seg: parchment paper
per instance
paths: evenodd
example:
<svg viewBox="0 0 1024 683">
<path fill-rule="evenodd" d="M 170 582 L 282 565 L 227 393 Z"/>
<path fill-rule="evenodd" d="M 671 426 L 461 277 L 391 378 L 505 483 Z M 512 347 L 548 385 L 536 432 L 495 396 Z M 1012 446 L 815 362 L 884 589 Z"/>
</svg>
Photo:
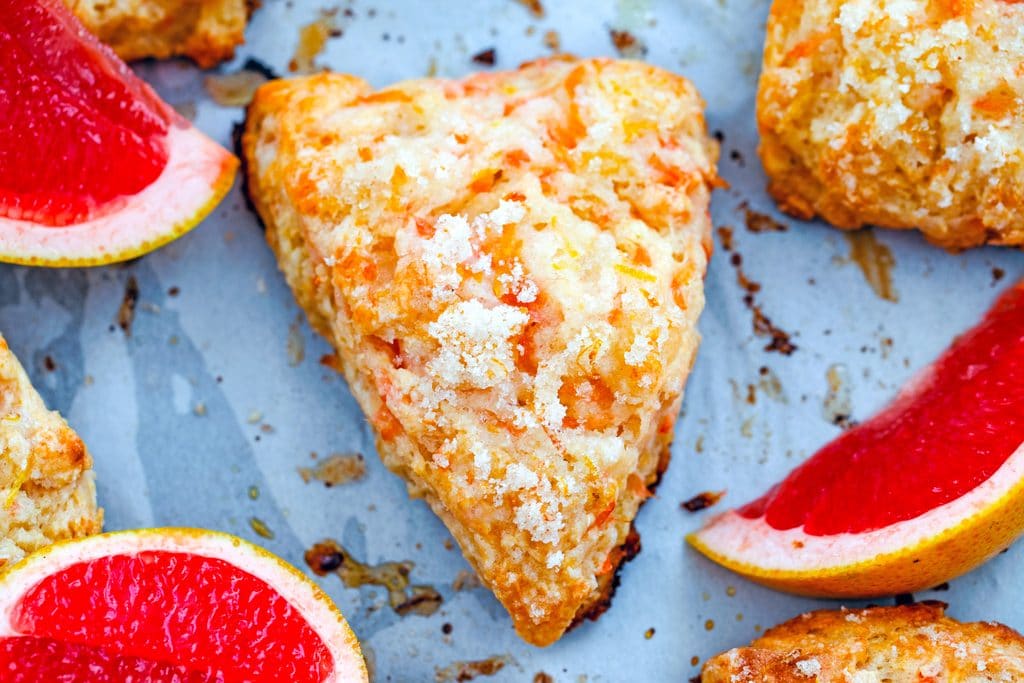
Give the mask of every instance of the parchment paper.
<svg viewBox="0 0 1024 683">
<path fill-rule="evenodd" d="M 798 347 L 790 356 L 764 350 L 770 340 L 753 334 L 753 316 L 720 237 L 707 280 L 707 307 L 701 322 L 704 340 L 678 425 L 672 463 L 656 495 L 638 515 L 644 551 L 626 567 L 610 612 L 546 649 L 531 648 L 516 637 L 502 608 L 484 588 L 454 591 L 451 584 L 467 566 L 442 524 L 379 463 L 365 422 L 340 377 L 318 361 L 330 349 L 306 325 L 238 188 L 197 230 L 169 246 L 128 265 L 88 270 L 44 270 L 0 266 L 0 327 L 50 405 L 64 413 L 93 452 L 108 529 L 161 525 L 192 525 L 228 531 L 258 542 L 304 569 L 303 551 L 316 541 L 332 537 L 363 561 L 412 560 L 412 582 L 434 586 L 445 600 L 434 616 L 396 616 L 381 588 L 348 589 L 333 575 L 318 580 L 344 611 L 375 665 L 377 681 L 430 681 L 453 662 L 504 655 L 509 663 L 488 681 L 532 681 L 539 671 L 558 681 L 686 681 L 706 658 L 806 609 L 837 604 L 789 597 L 750 584 L 696 555 L 682 540 L 705 516 L 748 501 L 837 433 L 836 416 L 863 420 L 884 403 L 908 377 L 981 316 L 1000 288 L 1024 273 L 1024 253 L 985 248 L 954 256 L 929 246 L 915 233 L 878 232 L 874 239 L 892 252 L 895 303 L 878 297 L 851 256 L 845 235 L 819 224 L 799 223 L 774 212 L 755 152 L 753 103 L 767 0 L 547 1 L 542 20 L 514 0 L 319 3 L 266 0 L 247 29 L 248 43 L 219 73 L 233 72 L 252 56 L 285 75 L 302 27 L 334 6 L 341 36 L 330 38 L 316 64 L 361 75 L 377 86 L 429 73 L 457 76 L 482 68 L 472 55 L 495 47 L 497 69 L 550 53 L 544 34 L 556 30 L 563 50 L 582 55 L 616 55 L 609 29 L 627 30 L 647 46 L 646 60 L 691 77 L 707 99 L 709 126 L 723 135 L 721 173 L 732 189 L 716 192 L 714 225 L 731 228 L 744 273 L 762 286 L 753 303 Z M 998 620 L 1024 630 L 1024 547 L 1017 546 L 943 591 L 914 596 L 946 600 L 957 618 Z M 244 112 L 212 103 L 203 86 L 203 73 L 184 61 L 137 66 L 166 99 L 195 115 L 195 124 L 226 145 Z M 310 453 L 364 453 L 369 473 L 360 481 L 329 488 L 300 478 L 296 468 L 313 465 Z M 116 324 L 118 312 L 130 279 L 140 290 L 130 336 Z M 718 506 L 697 514 L 679 505 L 701 491 L 728 490 Z M 774 217 L 786 231 L 750 232 L 745 209 Z M 255 517 L 274 535 L 265 539 L 251 527 Z"/>
</svg>

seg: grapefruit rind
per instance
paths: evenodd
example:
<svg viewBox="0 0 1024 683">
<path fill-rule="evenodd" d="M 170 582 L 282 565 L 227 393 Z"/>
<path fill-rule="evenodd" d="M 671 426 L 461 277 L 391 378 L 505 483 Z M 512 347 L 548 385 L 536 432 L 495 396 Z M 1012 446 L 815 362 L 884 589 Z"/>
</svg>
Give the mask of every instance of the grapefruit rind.
<svg viewBox="0 0 1024 683">
<path fill-rule="evenodd" d="M 1024 444 L 1016 450 L 990 478 L 966 494 L 913 519 L 868 532 L 812 537 L 800 528 L 778 531 L 761 518 L 749 519 L 731 510 L 710 521 L 703 529 L 686 537 L 689 543 L 708 558 L 757 583 L 786 592 L 815 597 L 850 598 L 870 598 L 929 589 L 972 570 L 1009 546 L 1024 530 Z"/>
<path fill-rule="evenodd" d="M 300 613 L 330 651 L 334 661 L 334 671 L 323 683 L 366 683 L 368 674 L 358 641 L 340 612 L 329 597 L 300 571 L 269 552 L 242 539 L 224 533 L 185 528 L 164 528 L 106 533 L 79 540 L 64 541 L 45 548 L 0 571 L 0 638 L 30 635 L 17 632 L 13 627 L 15 610 L 22 597 L 44 578 L 72 565 L 110 556 L 156 550 L 185 553 L 219 559 L 238 567 L 272 587 Z"/>
<path fill-rule="evenodd" d="M 73 225 L 58 227 L 40 225 L 33 222 L 0 217 L 0 261 L 23 265 L 53 267 L 98 266 L 132 259 L 150 252 L 184 235 L 197 225 L 216 207 L 233 185 L 239 163 L 238 159 L 193 126 L 174 121 L 168 131 L 167 140 L 169 155 L 167 164 L 158 179 L 134 196 L 124 198 L 124 205 L 111 213 Z"/>
</svg>

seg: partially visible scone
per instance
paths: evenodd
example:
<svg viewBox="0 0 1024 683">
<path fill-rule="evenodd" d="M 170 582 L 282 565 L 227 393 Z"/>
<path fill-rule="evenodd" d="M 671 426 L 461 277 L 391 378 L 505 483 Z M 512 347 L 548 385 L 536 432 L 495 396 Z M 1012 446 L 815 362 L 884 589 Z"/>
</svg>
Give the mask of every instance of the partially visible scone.
<svg viewBox="0 0 1024 683">
<path fill-rule="evenodd" d="M 819 215 L 840 229 L 872 224 L 890 228 L 919 228 L 930 241 L 954 250 L 984 244 L 1024 245 L 1024 3 L 1000 0 L 774 0 L 769 19 L 757 110 L 761 141 L 760 153 L 769 179 L 769 190 L 784 210 L 803 219 Z"/>
<path fill-rule="evenodd" d="M 254 0 L 64 0 L 87 28 L 126 61 L 150 57 L 160 59 L 178 56 L 189 57 L 202 67 L 207 68 L 233 57 L 235 48 L 244 42 L 244 32 Z"/>
<path fill-rule="evenodd" d="M 701 678 L 702 683 L 950 683 L 1016 682 L 1024 680 L 1024 637 L 1008 627 L 990 622 L 962 623 L 945 616 L 943 603 L 928 602 L 908 606 L 878 607 L 856 610 L 825 610 L 804 614 L 769 630 L 749 646 L 734 649 L 714 657 L 705 664 Z"/>
<path fill-rule="evenodd" d="M 91 459 L 81 440 L 58 414 L 47 409 L 22 368 L 9 350 L 5 340 L 0 335 L 0 567 L 20 559 L 26 554 L 60 540 L 83 537 L 101 531 L 102 511 L 97 509 Z"/>
<path fill-rule="evenodd" d="M 619 564 L 639 548 L 630 524 L 665 465 L 685 382 L 700 339 L 695 326 L 703 304 L 703 278 L 711 246 L 708 207 L 717 150 L 706 134 L 700 97 L 686 80 L 654 67 L 626 61 L 551 59 L 528 64 L 517 71 L 474 75 L 462 81 L 418 80 L 374 91 L 363 80 L 334 73 L 270 83 L 260 88 L 250 108 L 243 142 L 250 190 L 282 269 L 314 326 L 335 344 L 347 382 L 376 430 L 381 457 L 445 521 L 483 581 L 506 606 L 523 638 L 534 644 L 551 644 L 575 621 L 603 611 Z"/>
</svg>

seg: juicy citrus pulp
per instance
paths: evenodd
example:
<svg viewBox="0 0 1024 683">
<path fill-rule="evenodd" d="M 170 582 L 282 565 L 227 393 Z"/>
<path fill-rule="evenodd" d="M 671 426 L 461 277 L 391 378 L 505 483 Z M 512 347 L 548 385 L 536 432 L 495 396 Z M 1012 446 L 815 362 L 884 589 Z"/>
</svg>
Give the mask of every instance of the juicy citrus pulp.
<svg viewBox="0 0 1024 683">
<path fill-rule="evenodd" d="M 156 179 L 169 159 L 164 138 L 174 112 L 104 46 L 80 26 L 60 0 L 0 0 L 0 116 L 7 132 L 0 141 L 0 215 L 50 225 L 64 225 L 89 219 L 110 210 L 118 197 L 135 194 Z"/>
<path fill-rule="evenodd" d="M 29 557 L 0 579 L 0 678 L 11 683 L 45 680 L 124 680 L 128 674 L 147 681 L 287 681 L 295 683 L 366 680 L 356 641 L 329 599 L 296 570 L 242 540 L 203 531 L 169 529 L 109 534 L 62 544 Z"/>
<path fill-rule="evenodd" d="M 688 540 L 699 550 L 716 561 L 756 581 L 793 592 L 840 597 L 864 597 L 918 590 L 936 585 L 973 568 L 1001 550 L 1024 531 L 1024 281 L 1006 292 L 978 326 L 963 335 L 880 414 L 838 437 L 755 502 L 717 517 Z"/>
<path fill-rule="evenodd" d="M 135 257 L 180 236 L 205 216 L 231 186 L 238 160 L 184 121 L 107 48 L 86 31 L 60 0 L 0 0 L 0 126 L 5 132 L 0 138 L 0 261 L 39 265 L 95 265 Z"/>
</svg>

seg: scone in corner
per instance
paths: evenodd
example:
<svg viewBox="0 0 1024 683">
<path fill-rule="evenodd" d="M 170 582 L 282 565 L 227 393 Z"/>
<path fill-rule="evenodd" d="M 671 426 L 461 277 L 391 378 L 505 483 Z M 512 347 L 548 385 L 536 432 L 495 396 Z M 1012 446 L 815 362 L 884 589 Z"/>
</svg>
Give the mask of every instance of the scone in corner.
<svg viewBox="0 0 1024 683">
<path fill-rule="evenodd" d="M 852 229 L 869 224 L 898 229 L 919 228 L 929 241 L 952 250 L 985 244 L 1024 245 L 1024 4 L 1002 0 L 905 0 L 896 4 L 865 0 L 775 0 L 771 8 L 757 106 L 761 157 L 769 179 L 769 190 L 783 210 L 804 219 L 817 215 L 839 228 Z"/>
<path fill-rule="evenodd" d="M 97 508 L 91 458 L 81 440 L 57 413 L 48 410 L 2 336 L 0 336 L 0 571 L 7 565 L 18 561 L 28 554 L 60 540 L 79 538 L 100 532 L 102 524 L 102 510 Z"/>
<path fill-rule="evenodd" d="M 163 59 L 182 56 L 192 59 L 201 67 L 208 68 L 233 57 L 237 46 L 244 43 L 244 33 L 249 17 L 260 0 L 63 0 L 86 28 L 108 45 L 126 62 L 146 58 Z"/>
<path fill-rule="evenodd" d="M 704 303 L 703 278 L 711 248 L 709 202 L 718 150 L 706 133 L 700 97 L 689 81 L 649 65 L 625 61 L 558 58 L 528 63 L 517 71 L 477 74 L 462 80 L 413 80 L 375 91 L 359 78 L 332 73 L 272 82 L 259 89 L 249 110 L 243 142 L 250 191 L 282 270 L 315 328 L 334 344 L 347 382 L 376 431 L 380 456 L 446 523 L 473 567 L 510 613 L 520 636 L 537 646 L 553 643 L 574 623 L 606 610 L 619 565 L 640 548 L 631 522 L 665 467 L 684 386 L 700 340 L 695 326 Z"/>
<path fill-rule="evenodd" d="M 730 650 L 711 659 L 704 665 L 700 683 L 946 683 L 969 683 L 1014 682 L 1024 680 L 1024 637 L 1006 626 L 990 622 L 962 623 L 944 615 L 944 603 L 926 602 L 912 605 L 848 610 L 823 610 L 804 614 L 768 630 L 749 646 Z"/>
</svg>

